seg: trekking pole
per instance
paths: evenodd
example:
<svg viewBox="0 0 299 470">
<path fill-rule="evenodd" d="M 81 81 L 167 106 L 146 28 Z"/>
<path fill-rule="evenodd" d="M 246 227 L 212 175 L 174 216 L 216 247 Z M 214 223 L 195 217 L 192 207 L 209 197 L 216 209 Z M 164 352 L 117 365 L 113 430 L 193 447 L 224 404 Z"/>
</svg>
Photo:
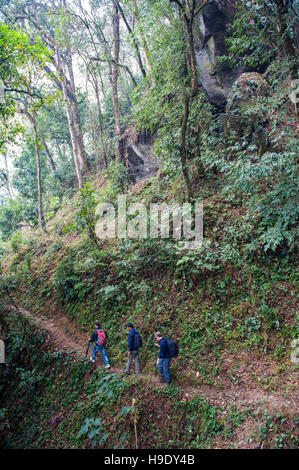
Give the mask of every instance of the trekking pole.
<svg viewBox="0 0 299 470">
<path fill-rule="evenodd" d="M 90 340 L 89 339 L 88 343 L 85 355 L 86 358 L 89 350 L 90 343 Z"/>
<path fill-rule="evenodd" d="M 157 375 L 157 345 L 155 348 L 155 375 Z"/>
</svg>

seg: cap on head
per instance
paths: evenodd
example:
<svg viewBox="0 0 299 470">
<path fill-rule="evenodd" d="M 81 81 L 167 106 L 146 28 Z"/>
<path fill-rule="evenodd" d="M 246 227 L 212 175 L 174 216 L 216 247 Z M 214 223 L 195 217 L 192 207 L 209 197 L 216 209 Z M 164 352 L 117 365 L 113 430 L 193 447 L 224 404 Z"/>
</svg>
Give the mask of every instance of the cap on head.
<svg viewBox="0 0 299 470">
<path fill-rule="evenodd" d="M 129 328 L 133 328 L 133 324 L 129 322 L 125 325 Z"/>
</svg>

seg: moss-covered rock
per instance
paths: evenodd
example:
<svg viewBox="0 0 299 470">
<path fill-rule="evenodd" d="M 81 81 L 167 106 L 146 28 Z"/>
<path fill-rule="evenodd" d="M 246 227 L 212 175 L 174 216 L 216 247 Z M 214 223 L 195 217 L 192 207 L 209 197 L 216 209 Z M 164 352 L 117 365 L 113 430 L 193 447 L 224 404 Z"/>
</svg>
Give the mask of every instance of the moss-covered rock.
<svg viewBox="0 0 299 470">
<path fill-rule="evenodd" d="M 263 147 L 267 146 L 268 139 L 265 129 L 268 118 L 267 113 L 267 109 L 264 103 L 264 99 L 270 94 L 270 86 L 260 73 L 254 72 L 249 73 L 243 73 L 235 82 L 229 95 L 226 108 L 225 131 L 226 137 L 233 142 L 244 137 L 257 143 Z"/>
</svg>

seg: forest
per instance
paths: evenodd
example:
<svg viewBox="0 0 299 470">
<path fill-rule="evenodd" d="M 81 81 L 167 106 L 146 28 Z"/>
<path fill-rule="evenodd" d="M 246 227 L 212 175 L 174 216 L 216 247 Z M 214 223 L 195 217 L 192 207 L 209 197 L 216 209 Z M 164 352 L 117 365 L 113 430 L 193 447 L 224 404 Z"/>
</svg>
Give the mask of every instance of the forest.
<svg viewBox="0 0 299 470">
<path fill-rule="evenodd" d="M 298 214 L 299 0 L 0 0 L 0 448 L 9 449 L 294 449 L 298 447 Z M 168 387 L 159 380 L 163 358 L 156 343 L 156 331 L 178 343 L 179 354 L 170 360 L 171 382 Z M 141 333 L 140 374 L 123 373 L 128 356 L 128 321 Z M 111 367 L 108 371 L 100 352 L 93 363 L 85 350 L 98 321 L 108 334 L 107 350 Z M 152 230 L 151 209 L 161 210 L 158 230 Z M 183 234 L 189 241 L 200 226 L 200 245 L 182 243 Z M 120 228 L 124 199 L 128 207 L 123 232 Z M 100 223 L 115 236 L 101 236 Z M 196 211 L 201 206 L 202 224 L 197 227 Z M 118 237 L 115 233 L 113 216 L 117 216 Z"/>
</svg>

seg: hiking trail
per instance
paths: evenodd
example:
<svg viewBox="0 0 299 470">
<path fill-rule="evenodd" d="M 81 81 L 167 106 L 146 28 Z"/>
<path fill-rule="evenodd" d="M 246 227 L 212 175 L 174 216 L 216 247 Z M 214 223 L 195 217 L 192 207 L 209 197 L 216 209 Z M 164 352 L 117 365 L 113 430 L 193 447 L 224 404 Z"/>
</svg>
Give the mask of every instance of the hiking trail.
<svg viewBox="0 0 299 470">
<path fill-rule="evenodd" d="M 182 400 L 190 400 L 197 394 L 209 400 L 212 405 L 226 407 L 233 405 L 243 409 L 249 407 L 274 413 L 284 412 L 290 415 L 295 415 L 298 411 L 298 387 L 287 394 L 289 396 L 283 396 L 283 390 L 268 392 L 261 387 L 254 386 L 232 385 L 226 388 L 218 388 L 213 385 L 195 385 L 175 383 L 182 391 Z M 26 317 L 31 319 L 37 327 L 42 328 L 46 334 L 46 342 L 54 346 L 59 350 L 78 353 L 78 357 L 85 358 L 85 354 L 86 346 L 90 336 L 79 331 L 71 320 L 59 312 L 55 318 L 48 318 L 44 315 L 35 315 L 31 312 L 18 305 L 17 304 L 18 311 Z M 159 381 L 158 377 L 154 373 L 150 374 L 141 372 L 140 379 L 145 382 L 149 382 L 152 386 L 160 387 L 164 386 Z M 105 366 L 101 356 L 97 354 L 96 364 L 90 364 L 93 369 Z M 109 370 L 113 373 L 118 373 L 130 380 L 130 377 L 125 376 L 122 372 L 123 368 L 111 366 Z M 16 311 L 16 307 L 8 304 L 7 308 Z M 92 345 L 91 346 L 86 361 L 90 357 Z M 266 364 L 261 361 L 258 365 Z M 132 374 L 132 377 L 136 378 L 136 374 Z M 124 366 L 126 360 L 124 356 Z"/>
</svg>

